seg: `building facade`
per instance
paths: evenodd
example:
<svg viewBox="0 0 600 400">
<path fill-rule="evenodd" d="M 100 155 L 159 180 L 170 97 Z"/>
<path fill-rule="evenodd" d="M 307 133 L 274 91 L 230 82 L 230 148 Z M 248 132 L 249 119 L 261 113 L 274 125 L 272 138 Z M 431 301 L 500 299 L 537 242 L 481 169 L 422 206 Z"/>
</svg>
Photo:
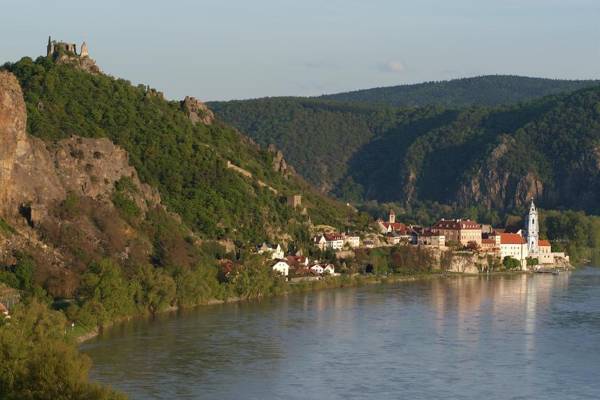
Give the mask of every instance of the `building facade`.
<svg viewBox="0 0 600 400">
<path fill-rule="evenodd" d="M 467 246 L 471 243 L 475 243 L 479 248 L 482 243 L 482 229 L 480 225 L 473 221 L 466 219 L 454 219 L 450 220 L 442 219 L 432 226 L 432 232 L 436 233 L 445 237 L 445 244 L 452 242 L 458 243 L 463 246 Z"/>
</svg>

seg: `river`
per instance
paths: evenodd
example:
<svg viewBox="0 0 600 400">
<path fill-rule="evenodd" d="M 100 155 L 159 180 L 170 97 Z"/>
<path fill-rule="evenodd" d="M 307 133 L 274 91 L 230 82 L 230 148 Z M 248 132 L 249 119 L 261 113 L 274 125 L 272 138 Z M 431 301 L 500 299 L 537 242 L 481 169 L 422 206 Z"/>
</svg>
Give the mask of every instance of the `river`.
<svg viewBox="0 0 600 400">
<path fill-rule="evenodd" d="M 92 378 L 121 390 L 135 399 L 535 399 L 600 399 L 600 269 L 586 268 L 558 275 L 512 275 L 485 277 L 456 277 L 315 292 L 234 304 L 201 307 L 194 310 L 161 316 L 152 321 L 130 321 L 81 346 L 94 361 Z"/>
</svg>

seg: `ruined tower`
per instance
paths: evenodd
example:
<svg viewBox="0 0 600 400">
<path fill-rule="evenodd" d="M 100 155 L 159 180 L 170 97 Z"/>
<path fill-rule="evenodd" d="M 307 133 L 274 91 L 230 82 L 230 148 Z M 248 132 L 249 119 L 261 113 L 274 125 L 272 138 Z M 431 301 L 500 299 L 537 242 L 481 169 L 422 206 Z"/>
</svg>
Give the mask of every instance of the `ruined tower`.
<svg viewBox="0 0 600 400">
<path fill-rule="evenodd" d="M 529 254 L 537 254 L 539 250 L 539 227 L 538 214 L 532 198 L 528 216 L 527 235 L 527 240 L 528 250 Z"/>
<path fill-rule="evenodd" d="M 88 47 L 85 41 L 84 41 L 81 46 L 80 51 L 80 57 L 89 57 Z"/>
<path fill-rule="evenodd" d="M 47 52 L 47 56 L 50 57 L 54 52 L 54 47 L 53 43 L 51 39 L 51 36 L 48 37 Z"/>
</svg>

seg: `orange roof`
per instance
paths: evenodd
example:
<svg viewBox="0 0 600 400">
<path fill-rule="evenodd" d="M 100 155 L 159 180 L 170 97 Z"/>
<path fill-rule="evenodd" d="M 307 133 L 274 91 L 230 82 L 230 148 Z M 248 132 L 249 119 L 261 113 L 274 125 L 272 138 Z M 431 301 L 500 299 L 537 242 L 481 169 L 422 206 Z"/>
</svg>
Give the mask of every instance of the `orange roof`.
<svg viewBox="0 0 600 400">
<path fill-rule="evenodd" d="M 501 233 L 500 236 L 501 240 L 501 244 L 522 244 L 526 243 L 524 238 L 521 235 L 513 233 Z"/>
<path fill-rule="evenodd" d="M 539 240 L 538 243 L 539 246 L 546 247 L 550 247 L 551 245 L 549 241 L 547 240 Z"/>
<path fill-rule="evenodd" d="M 496 243 L 495 239 L 489 239 L 485 238 L 487 239 L 482 239 L 482 243 L 485 244 L 496 244 Z"/>
</svg>

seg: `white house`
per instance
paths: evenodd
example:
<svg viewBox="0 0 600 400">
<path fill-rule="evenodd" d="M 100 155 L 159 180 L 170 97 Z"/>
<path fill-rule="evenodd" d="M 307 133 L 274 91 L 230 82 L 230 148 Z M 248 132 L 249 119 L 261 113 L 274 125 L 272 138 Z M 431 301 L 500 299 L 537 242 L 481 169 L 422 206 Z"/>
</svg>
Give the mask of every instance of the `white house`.
<svg viewBox="0 0 600 400">
<path fill-rule="evenodd" d="M 281 260 L 276 262 L 276 263 L 272 265 L 272 270 L 279 273 L 283 276 L 288 277 L 289 273 L 289 264 L 285 261 L 281 261 Z"/>
<path fill-rule="evenodd" d="M 517 260 L 521 263 L 523 269 L 526 269 L 526 260 L 529 255 L 528 244 L 526 240 L 521 235 L 514 233 L 500 233 L 499 247 L 500 251 L 500 257 L 502 260 L 506 257 L 511 257 Z"/>
<path fill-rule="evenodd" d="M 316 264 L 310 267 L 310 271 L 315 274 L 322 275 L 324 271 L 324 269 L 320 264 Z"/>
<path fill-rule="evenodd" d="M 316 236 L 313 240 L 316 246 L 317 247 L 322 250 L 330 249 L 335 251 L 343 249 L 345 241 L 345 236 L 340 234 L 334 233 L 326 233 L 321 235 Z"/>
<path fill-rule="evenodd" d="M 283 259 L 285 255 L 283 250 L 281 246 L 279 244 L 275 245 L 264 242 L 261 246 L 257 246 L 257 253 L 259 254 L 270 255 L 271 260 Z"/>
<path fill-rule="evenodd" d="M 324 235 L 318 235 L 312 239 L 316 247 L 323 251 L 326 248 L 327 244 L 327 240 L 326 240 Z"/>
</svg>

